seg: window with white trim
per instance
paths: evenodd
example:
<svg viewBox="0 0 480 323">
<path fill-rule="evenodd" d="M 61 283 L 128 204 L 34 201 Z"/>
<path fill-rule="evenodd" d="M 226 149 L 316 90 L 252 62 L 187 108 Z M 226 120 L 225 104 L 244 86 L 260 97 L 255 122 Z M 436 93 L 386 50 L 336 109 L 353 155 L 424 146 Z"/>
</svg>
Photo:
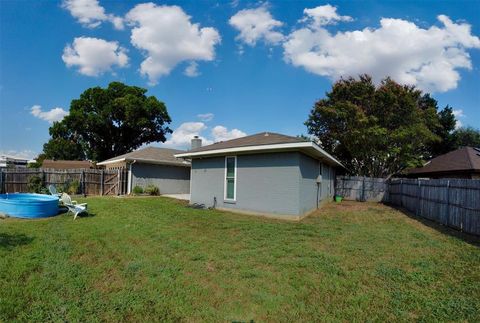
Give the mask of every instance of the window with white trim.
<svg viewBox="0 0 480 323">
<path fill-rule="evenodd" d="M 236 156 L 228 156 L 226 157 L 225 158 L 225 200 L 230 200 L 234 201 L 236 198 L 236 175 L 237 161 Z"/>
</svg>

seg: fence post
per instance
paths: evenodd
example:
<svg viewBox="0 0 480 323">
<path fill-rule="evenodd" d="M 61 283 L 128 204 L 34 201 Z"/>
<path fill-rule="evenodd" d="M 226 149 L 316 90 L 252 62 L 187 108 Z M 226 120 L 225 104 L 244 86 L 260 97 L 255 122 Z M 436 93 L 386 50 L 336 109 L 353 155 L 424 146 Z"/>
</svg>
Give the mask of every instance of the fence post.
<svg viewBox="0 0 480 323">
<path fill-rule="evenodd" d="M 365 176 L 363 176 L 362 179 L 362 184 L 361 199 L 362 202 L 365 202 Z"/>
<path fill-rule="evenodd" d="M 447 180 L 446 193 L 446 206 L 447 210 L 446 213 L 447 217 L 446 221 L 447 227 L 450 227 L 450 207 L 449 203 L 450 197 L 449 199 L 450 184 L 450 180 Z"/>
<path fill-rule="evenodd" d="M 420 179 L 417 179 L 418 186 L 417 193 L 417 202 L 416 211 L 416 215 L 419 216 L 421 208 L 420 204 L 421 202 L 421 183 Z"/>
<path fill-rule="evenodd" d="M 82 170 L 81 175 L 81 182 L 82 192 L 85 198 L 86 195 L 85 188 L 85 172 L 86 171 Z"/>
<path fill-rule="evenodd" d="M 401 179 L 400 182 L 400 206 L 403 207 L 403 179 Z"/>
<path fill-rule="evenodd" d="M 120 176 L 120 169 L 118 169 L 117 172 L 117 195 L 120 195 L 120 183 L 121 185 Z"/>
<path fill-rule="evenodd" d="M 104 194 L 104 171 L 102 168 L 101 173 L 101 196 L 105 195 Z"/>
</svg>

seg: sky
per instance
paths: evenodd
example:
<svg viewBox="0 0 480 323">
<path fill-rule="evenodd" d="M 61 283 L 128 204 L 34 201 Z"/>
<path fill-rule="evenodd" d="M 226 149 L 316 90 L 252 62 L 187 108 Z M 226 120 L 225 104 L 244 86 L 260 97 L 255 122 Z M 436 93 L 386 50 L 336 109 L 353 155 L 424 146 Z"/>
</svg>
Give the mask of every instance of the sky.
<svg viewBox="0 0 480 323">
<path fill-rule="evenodd" d="M 315 101 L 324 97 L 334 81 L 340 78 L 368 73 L 378 82 L 387 75 L 401 83 L 414 85 L 432 94 L 442 108 L 447 104 L 453 107 L 459 121 L 458 126 L 480 127 L 480 1 L 268 1 L 109 1 L 97 0 L 15 1 L 1 0 L 0 5 L 0 153 L 27 158 L 36 157 L 49 138 L 48 127 L 68 114 L 70 102 L 88 88 L 97 86 L 106 87 L 112 80 L 149 89 L 147 93 L 164 102 L 172 119 L 171 127 L 174 131 L 165 142 L 152 145 L 186 149 L 193 135 L 199 135 L 206 144 L 265 131 L 277 132 L 293 136 L 307 133 L 304 123 Z"/>
</svg>

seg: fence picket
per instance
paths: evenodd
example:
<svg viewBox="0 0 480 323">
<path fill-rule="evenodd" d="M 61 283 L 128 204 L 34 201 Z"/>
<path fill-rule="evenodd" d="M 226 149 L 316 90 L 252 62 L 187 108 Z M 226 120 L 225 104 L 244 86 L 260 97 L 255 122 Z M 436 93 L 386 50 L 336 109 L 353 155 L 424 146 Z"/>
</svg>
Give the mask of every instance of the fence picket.
<svg viewBox="0 0 480 323">
<path fill-rule="evenodd" d="M 63 170 L 41 169 L 3 169 L 0 173 L 0 192 L 8 193 L 23 192 L 28 192 L 28 184 L 31 177 L 36 176 L 40 177 L 45 187 L 52 185 L 63 187 L 74 181 L 78 181 L 80 185 L 80 193 L 86 195 L 122 195 L 126 194 L 127 183 L 125 182 L 127 177 L 123 174 L 128 171 L 125 169 L 117 170 L 77 169 Z"/>
<path fill-rule="evenodd" d="M 480 180 L 466 179 L 434 179 L 428 180 L 406 179 L 393 179 L 389 180 L 374 178 L 339 176 L 336 182 L 336 194 L 341 195 L 347 200 L 386 202 L 403 208 L 416 215 L 471 234 L 480 235 Z M 371 185 L 367 183 L 377 183 L 377 186 Z"/>
</svg>

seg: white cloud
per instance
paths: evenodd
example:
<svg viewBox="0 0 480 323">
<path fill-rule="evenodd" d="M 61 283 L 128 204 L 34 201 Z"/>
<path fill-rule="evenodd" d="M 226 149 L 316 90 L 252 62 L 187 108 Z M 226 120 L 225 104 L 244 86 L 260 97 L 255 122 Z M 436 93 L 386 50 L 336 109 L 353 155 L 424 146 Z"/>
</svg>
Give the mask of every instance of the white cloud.
<svg viewBox="0 0 480 323">
<path fill-rule="evenodd" d="M 186 122 L 181 124 L 178 128 L 173 131 L 170 138 L 165 143 L 165 145 L 177 147 L 190 147 L 191 139 L 195 136 L 199 136 L 202 140 L 202 145 L 210 144 L 213 142 L 200 135 L 200 133 L 208 128 L 203 122 Z"/>
<path fill-rule="evenodd" d="M 415 85 L 426 91 L 441 92 L 456 88 L 460 77 L 458 69 L 462 68 L 471 69 L 472 65 L 467 49 L 472 48 L 480 48 L 480 39 L 471 33 L 471 26 L 466 23 L 455 23 L 442 14 L 437 19 L 442 23 L 441 27 L 433 26 L 427 29 L 422 28 L 409 21 L 400 19 L 382 18 L 378 29 L 369 28 L 332 34 L 321 26 L 335 21 L 350 20 L 344 16 L 338 16 L 335 10 L 328 15 L 323 5 L 324 10 L 306 9 L 303 21 L 309 22 L 304 26 L 292 32 L 284 43 L 284 59 L 295 66 L 302 67 L 312 73 L 328 77 L 334 80 L 344 77 L 368 73 L 377 81 L 388 76 L 401 83 Z"/>
<path fill-rule="evenodd" d="M 185 69 L 184 74 L 187 76 L 191 77 L 195 77 L 201 74 L 199 72 L 198 69 L 198 63 L 194 62 L 191 62 Z"/>
<path fill-rule="evenodd" d="M 311 27 L 319 28 L 324 25 L 335 24 L 340 21 L 353 21 L 352 17 L 348 16 L 341 16 L 336 12 L 337 8 L 328 4 L 327 5 L 319 6 L 314 8 L 308 9 L 304 9 L 304 18 L 300 21 L 305 22 L 309 22 Z"/>
<path fill-rule="evenodd" d="M 23 149 L 25 150 L 0 150 L 0 156 L 5 156 L 17 158 L 30 160 L 34 159 L 37 155 L 33 150 L 27 149 Z"/>
<path fill-rule="evenodd" d="M 124 67 L 128 64 L 128 57 L 126 54 L 126 50 L 114 41 L 107 41 L 102 39 L 86 37 L 79 37 L 74 39 L 73 43 L 66 46 L 63 53 L 62 58 L 68 67 L 77 66 L 79 73 L 89 76 L 98 76 L 106 72 L 111 71 L 113 66 Z"/>
<path fill-rule="evenodd" d="M 206 122 L 210 121 L 214 118 L 214 114 L 212 113 L 206 113 L 204 114 L 198 114 L 197 117 L 202 121 Z"/>
<path fill-rule="evenodd" d="M 457 119 L 456 122 L 455 128 L 457 129 L 462 127 L 463 125 L 462 121 L 459 119 L 464 119 L 462 118 L 466 117 L 462 109 L 457 109 L 452 111 L 456 119 Z"/>
<path fill-rule="evenodd" d="M 268 44 L 279 44 L 285 37 L 279 32 L 276 29 L 282 26 L 282 22 L 275 20 L 264 5 L 254 9 L 247 9 L 241 10 L 229 19 L 229 24 L 241 33 L 235 38 L 253 47 L 258 41 L 262 40 Z"/>
<path fill-rule="evenodd" d="M 176 129 L 175 129 L 170 137 L 163 145 L 185 149 L 189 149 L 191 145 L 191 140 L 195 135 L 202 139 L 202 145 L 209 145 L 215 142 L 228 140 L 246 136 L 244 132 L 238 129 L 228 130 L 225 126 L 218 125 L 212 128 L 209 135 L 204 134 L 209 129 L 204 122 L 184 122 Z"/>
<path fill-rule="evenodd" d="M 215 142 L 222 141 L 224 141 L 238 138 L 246 136 L 246 133 L 238 129 L 233 129 L 229 131 L 226 127 L 222 126 L 219 125 L 214 127 L 211 132 L 213 138 Z"/>
<path fill-rule="evenodd" d="M 199 24 L 191 22 L 191 18 L 179 6 L 158 6 L 153 3 L 146 3 L 135 6 L 126 16 L 127 21 L 133 26 L 131 34 L 131 41 L 134 46 L 144 51 L 145 59 L 141 64 L 140 70 L 141 74 L 148 77 L 151 84 L 156 84 L 159 78 L 169 74 L 174 67 L 181 62 L 186 61 L 212 61 L 215 57 L 215 46 L 222 40 L 216 28 L 206 27 L 200 28 Z"/>
<path fill-rule="evenodd" d="M 52 123 L 56 121 L 61 121 L 67 114 L 68 116 L 68 112 L 63 109 L 59 107 L 52 108 L 51 110 L 47 111 L 42 111 L 42 109 L 40 105 L 35 105 L 31 107 L 30 112 L 32 115 L 42 120 L 49 121 L 47 122 Z"/>
<path fill-rule="evenodd" d="M 90 28 L 95 28 L 101 25 L 102 22 L 106 21 L 110 21 L 113 25 L 115 29 L 122 30 L 124 29 L 123 18 L 110 14 L 106 14 L 104 8 L 99 4 L 98 0 L 63 0 L 62 7 L 70 12 L 71 15 L 80 23 L 85 27 Z"/>
<path fill-rule="evenodd" d="M 123 30 L 124 28 L 124 22 L 123 18 L 116 16 L 112 15 L 108 15 L 110 21 L 113 25 L 115 29 L 119 30 Z"/>
</svg>

